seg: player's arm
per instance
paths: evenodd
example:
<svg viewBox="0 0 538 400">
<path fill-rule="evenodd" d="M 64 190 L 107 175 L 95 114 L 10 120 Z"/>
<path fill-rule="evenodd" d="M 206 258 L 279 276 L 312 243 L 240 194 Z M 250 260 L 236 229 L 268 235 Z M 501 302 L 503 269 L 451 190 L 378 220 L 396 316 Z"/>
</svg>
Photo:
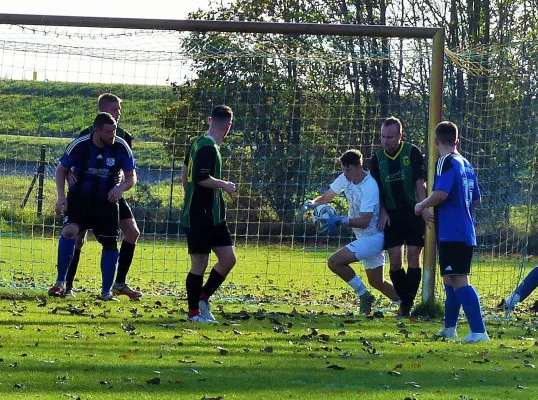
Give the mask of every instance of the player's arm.
<svg viewBox="0 0 538 400">
<path fill-rule="evenodd" d="M 377 224 L 377 230 L 383 231 L 388 224 L 390 227 L 390 219 L 386 210 L 383 196 L 382 195 L 382 186 L 379 167 L 379 162 L 376 154 L 374 154 L 370 160 L 370 173 L 371 175 L 377 183 L 379 191 L 379 199 L 380 209 L 379 216 Z"/>
<path fill-rule="evenodd" d="M 188 165 L 184 163 L 181 172 L 181 177 L 182 185 L 184 192 L 185 194 L 187 190 L 188 169 Z"/>
<path fill-rule="evenodd" d="M 65 167 L 62 163 L 59 163 L 56 170 L 55 178 L 57 193 L 57 199 L 55 207 L 56 214 L 61 214 L 63 210 L 67 208 L 67 202 L 65 194 L 65 185 L 66 177 L 70 169 Z"/>
<path fill-rule="evenodd" d="M 361 212 L 360 216 L 355 218 L 351 218 L 349 219 L 349 223 L 348 225 L 354 228 L 357 228 L 364 229 L 368 227 L 371 221 L 373 214 L 373 212 Z"/>
<path fill-rule="evenodd" d="M 425 182 L 425 175 L 426 173 L 425 168 L 424 157 L 420 151 L 416 146 L 412 146 L 410 157 L 412 169 L 412 177 L 415 184 L 415 188 L 417 200 L 419 202 L 425 199 L 427 194 Z"/>
<path fill-rule="evenodd" d="M 420 202 L 415 206 L 415 212 L 418 216 L 424 209 L 437 206 L 444 202 L 448 196 L 448 193 L 442 190 L 434 190 L 427 198 Z"/>
<path fill-rule="evenodd" d="M 319 205 L 331 203 L 330 202 L 336 197 L 337 193 L 331 189 L 329 189 L 322 195 L 315 198 L 315 199 L 311 200 L 312 204 L 312 207 Z"/>
<path fill-rule="evenodd" d="M 415 213 L 418 215 L 422 213 L 426 208 L 438 206 L 446 200 L 455 182 L 454 169 L 451 164 L 451 159 L 443 158 L 438 160 L 437 170 L 441 169 L 441 171 L 436 177 L 434 184 L 432 193 L 423 200 L 417 203 L 415 207 Z M 438 165 L 441 161 L 444 165 Z"/>
<path fill-rule="evenodd" d="M 217 156 L 216 149 L 212 146 L 204 146 L 198 150 L 197 156 L 194 164 L 193 179 L 195 183 L 203 187 L 211 189 L 221 189 L 230 194 L 236 192 L 236 187 L 234 183 L 220 179 L 214 177 L 214 168 Z"/>
</svg>

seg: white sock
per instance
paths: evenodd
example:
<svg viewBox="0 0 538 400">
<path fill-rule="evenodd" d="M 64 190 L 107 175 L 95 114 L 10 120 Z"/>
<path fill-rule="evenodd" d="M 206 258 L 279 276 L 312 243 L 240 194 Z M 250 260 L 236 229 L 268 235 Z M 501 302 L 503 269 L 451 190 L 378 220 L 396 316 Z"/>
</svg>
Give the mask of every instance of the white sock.
<svg viewBox="0 0 538 400">
<path fill-rule="evenodd" d="M 347 282 L 355 291 L 359 296 L 363 295 L 367 290 L 360 278 L 356 275 L 348 282 Z"/>
<path fill-rule="evenodd" d="M 509 309 L 511 309 L 520 301 L 520 297 L 518 293 L 515 292 L 511 294 L 506 301 L 506 304 Z"/>
<path fill-rule="evenodd" d="M 64 286 L 66 285 L 66 281 L 63 281 L 57 280 L 55 284 L 56 287 Z"/>
</svg>

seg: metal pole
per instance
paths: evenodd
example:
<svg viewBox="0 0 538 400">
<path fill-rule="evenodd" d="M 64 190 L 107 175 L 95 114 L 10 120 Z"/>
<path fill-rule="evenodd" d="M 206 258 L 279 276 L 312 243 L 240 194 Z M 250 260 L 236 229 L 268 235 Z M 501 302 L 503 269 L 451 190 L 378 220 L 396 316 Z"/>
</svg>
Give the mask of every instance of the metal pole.
<svg viewBox="0 0 538 400">
<path fill-rule="evenodd" d="M 438 156 L 435 144 L 435 127 L 441 120 L 443 92 L 444 56 L 445 34 L 444 29 L 439 29 L 433 38 L 432 71 L 430 89 L 429 116 L 428 143 L 428 168 L 427 191 L 429 195 L 432 191 L 435 169 Z M 425 235 L 425 247 L 424 249 L 422 299 L 424 303 L 434 302 L 436 268 L 436 243 L 435 232 L 433 228 L 427 227 Z"/>
<path fill-rule="evenodd" d="M 117 18 L 41 15 L 7 14 L 0 14 L 0 24 L 27 25 L 40 25 L 109 28 L 165 30 L 208 32 L 212 31 L 227 32 L 262 33 L 308 35 L 330 35 L 384 37 L 433 38 L 439 28 L 409 27 L 374 25 L 340 24 L 292 23 L 260 22 L 232 21 L 188 20 L 170 20 Z"/>
<path fill-rule="evenodd" d="M 38 169 L 38 175 L 39 179 L 38 186 L 37 211 L 37 216 L 40 217 L 42 216 L 43 203 L 44 197 L 44 183 L 45 161 L 45 157 L 46 149 L 45 145 L 42 144 L 40 154 L 40 161 Z"/>
</svg>

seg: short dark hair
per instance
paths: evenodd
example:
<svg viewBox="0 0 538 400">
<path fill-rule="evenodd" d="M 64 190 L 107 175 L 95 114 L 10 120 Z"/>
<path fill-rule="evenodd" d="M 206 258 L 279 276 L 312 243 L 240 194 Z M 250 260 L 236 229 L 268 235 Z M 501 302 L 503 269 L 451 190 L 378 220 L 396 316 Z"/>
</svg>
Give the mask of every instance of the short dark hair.
<svg viewBox="0 0 538 400">
<path fill-rule="evenodd" d="M 435 136 L 438 141 L 442 144 L 451 145 L 455 145 L 458 139 L 458 129 L 456 125 L 452 122 L 448 121 L 442 121 L 436 126 L 435 131 Z"/>
<path fill-rule="evenodd" d="M 96 130 L 100 130 L 102 129 L 104 125 L 117 125 L 116 121 L 112 115 L 106 112 L 101 112 L 99 113 L 98 113 L 94 120 L 93 126 L 95 131 Z"/>
<path fill-rule="evenodd" d="M 402 125 L 401 121 L 397 118 L 393 116 L 390 116 L 383 121 L 381 127 L 388 127 L 393 125 L 397 125 L 399 129 L 399 133 L 402 133 Z"/>
<path fill-rule="evenodd" d="M 99 109 L 101 109 L 104 103 L 117 103 L 121 104 L 122 100 L 121 98 L 111 93 L 103 93 L 105 94 L 101 94 L 98 98 L 98 105 Z"/>
<path fill-rule="evenodd" d="M 224 105 L 219 105 L 214 107 L 212 111 L 211 116 L 212 121 L 216 122 L 217 123 L 228 123 L 232 120 L 233 116 L 233 112 L 231 108 L 231 107 Z"/>
<path fill-rule="evenodd" d="M 345 151 L 339 159 L 341 163 L 344 167 L 347 167 L 352 165 L 355 166 L 362 165 L 363 161 L 363 156 L 362 154 L 359 150 L 353 149 Z"/>
</svg>

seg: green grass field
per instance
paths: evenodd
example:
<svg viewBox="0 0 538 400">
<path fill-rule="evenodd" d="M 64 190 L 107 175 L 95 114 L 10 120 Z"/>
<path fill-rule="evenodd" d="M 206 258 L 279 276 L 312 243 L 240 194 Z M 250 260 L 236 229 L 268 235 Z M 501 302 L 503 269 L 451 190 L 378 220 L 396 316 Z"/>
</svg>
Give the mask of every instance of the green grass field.
<svg viewBox="0 0 538 400">
<path fill-rule="evenodd" d="M 140 242 L 128 281 L 146 292 L 141 301 L 101 302 L 95 296 L 99 289 L 98 244 L 91 239 L 82 252 L 77 299 L 49 299 L 43 290 L 55 280 L 56 238 L 30 238 L 3 234 L 0 240 L 0 326 L 0 396 L 22 399 L 92 399 L 111 398 L 170 399 L 299 399 L 323 397 L 329 399 L 367 398 L 372 399 L 503 399 L 538 398 L 538 383 L 535 373 L 538 319 L 526 310 L 536 295 L 519 307 L 512 320 L 505 320 L 491 306 L 499 297 L 492 293 L 483 296 L 487 304 L 484 310 L 492 343 L 467 345 L 441 340 L 434 335 L 441 326 L 441 320 L 394 320 L 396 307 L 381 299 L 375 305 L 377 319 L 358 316 L 353 293 L 328 270 L 325 260 L 334 249 L 280 245 L 264 246 L 237 242 L 238 264 L 213 303 L 213 309 L 221 323 L 217 326 L 199 326 L 186 322 L 186 301 L 183 286 L 189 263 L 184 240 L 145 239 Z M 496 261 L 476 263 L 475 283 L 480 293 L 506 277 L 508 269 L 513 274 L 514 267 Z M 468 333 L 466 322 L 462 318 L 459 331 L 460 338 Z M 357 263 L 357 272 L 364 276 L 362 269 Z"/>
<path fill-rule="evenodd" d="M 171 399 L 298 399 L 315 398 L 338 399 L 360 398 L 375 399 L 530 399 L 538 397 L 538 386 L 535 372 L 538 319 L 528 316 L 512 321 L 489 321 L 488 328 L 492 341 L 487 344 L 464 345 L 439 339 L 434 335 L 441 325 L 439 321 L 396 320 L 390 315 L 380 318 L 365 318 L 336 307 L 310 307 L 279 304 L 214 302 L 213 307 L 221 323 L 217 326 L 198 326 L 185 321 L 185 301 L 179 298 L 144 296 L 140 302 L 103 302 L 82 295 L 73 300 L 47 298 L 35 291 L 3 290 L 0 297 L 0 397 L 22 399 L 97 399 L 108 398 Z M 459 332 L 462 337 L 469 329 L 461 319 Z"/>
</svg>

